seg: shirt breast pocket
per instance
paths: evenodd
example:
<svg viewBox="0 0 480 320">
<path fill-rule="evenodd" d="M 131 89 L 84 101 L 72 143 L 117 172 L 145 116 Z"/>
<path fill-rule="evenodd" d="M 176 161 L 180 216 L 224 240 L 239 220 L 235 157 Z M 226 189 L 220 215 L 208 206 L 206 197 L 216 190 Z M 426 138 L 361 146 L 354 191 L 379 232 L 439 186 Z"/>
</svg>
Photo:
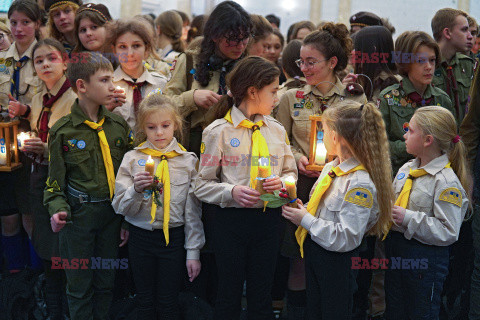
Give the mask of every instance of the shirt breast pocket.
<svg viewBox="0 0 480 320">
<path fill-rule="evenodd" d="M 184 170 L 172 170 L 170 173 L 170 201 L 171 207 L 175 207 L 176 212 L 183 213 L 188 195 L 190 187 L 190 181 L 187 168 Z"/>
<path fill-rule="evenodd" d="M 394 137 L 394 138 L 403 140 L 403 136 L 405 132 L 404 133 L 403 126 L 404 124 L 409 122 L 413 115 L 414 111 L 414 109 L 410 107 L 395 106 L 391 106 L 392 110 L 392 132 L 390 132 L 394 135 L 399 135 Z"/>
<path fill-rule="evenodd" d="M 335 194 L 331 194 L 325 199 L 324 203 L 325 209 L 324 214 L 323 213 L 322 218 L 329 221 L 333 221 L 338 222 L 338 218 L 337 220 L 336 217 L 341 210 L 341 209 L 343 202 L 343 198 L 336 193 Z"/>
<path fill-rule="evenodd" d="M 417 210 L 423 212 L 428 213 L 432 210 L 433 206 L 433 195 L 429 191 L 422 188 L 417 187 L 417 188 L 412 189 L 410 196 L 410 206 L 411 204 L 413 210 Z"/>
<path fill-rule="evenodd" d="M 273 175 L 281 176 L 283 167 L 284 165 L 284 159 L 285 153 L 283 144 L 275 143 L 273 143 L 269 145 L 270 162 L 271 170 L 271 171 Z"/>
<path fill-rule="evenodd" d="M 92 158 L 89 151 L 85 150 L 80 150 L 82 151 L 77 151 L 65 153 L 65 161 L 69 179 L 81 181 L 88 181 L 92 180 L 94 168 L 95 168 Z"/>
<path fill-rule="evenodd" d="M 300 137 L 307 139 L 309 138 L 311 122 L 309 118 L 311 114 L 304 109 L 293 109 L 291 112 L 291 116 L 293 120 L 294 124 L 294 133 Z"/>
</svg>

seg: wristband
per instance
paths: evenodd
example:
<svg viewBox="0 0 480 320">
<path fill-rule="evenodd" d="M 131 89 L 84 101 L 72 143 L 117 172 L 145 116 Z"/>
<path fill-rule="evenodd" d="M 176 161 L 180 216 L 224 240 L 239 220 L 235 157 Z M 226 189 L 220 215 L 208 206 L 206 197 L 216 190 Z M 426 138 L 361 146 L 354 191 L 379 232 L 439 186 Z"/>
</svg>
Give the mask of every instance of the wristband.
<svg viewBox="0 0 480 320">
<path fill-rule="evenodd" d="M 26 111 L 22 116 L 22 117 L 26 118 L 30 115 L 31 111 L 31 107 L 29 105 L 25 105 L 27 106 L 27 110 Z"/>
</svg>

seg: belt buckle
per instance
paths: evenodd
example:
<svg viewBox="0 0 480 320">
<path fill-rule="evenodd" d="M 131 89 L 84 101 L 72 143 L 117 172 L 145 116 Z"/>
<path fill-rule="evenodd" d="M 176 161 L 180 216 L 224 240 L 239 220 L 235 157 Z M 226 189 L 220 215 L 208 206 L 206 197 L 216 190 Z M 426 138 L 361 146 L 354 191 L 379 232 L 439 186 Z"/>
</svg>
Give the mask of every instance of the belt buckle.
<svg viewBox="0 0 480 320">
<path fill-rule="evenodd" d="M 89 195 L 85 194 L 80 194 L 78 197 L 79 201 L 81 204 L 89 202 Z"/>
</svg>

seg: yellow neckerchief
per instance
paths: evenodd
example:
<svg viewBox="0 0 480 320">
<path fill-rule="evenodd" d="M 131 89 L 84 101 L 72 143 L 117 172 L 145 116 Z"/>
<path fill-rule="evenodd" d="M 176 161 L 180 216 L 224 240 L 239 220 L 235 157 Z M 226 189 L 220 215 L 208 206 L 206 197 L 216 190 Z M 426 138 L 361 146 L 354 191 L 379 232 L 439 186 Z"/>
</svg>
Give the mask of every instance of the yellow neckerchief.
<svg viewBox="0 0 480 320">
<path fill-rule="evenodd" d="M 417 178 L 428 174 L 427 170 L 421 169 L 416 169 L 414 170 L 410 169 L 409 174 L 401 191 L 399 195 L 394 204 L 395 206 L 399 206 L 403 208 L 407 209 L 409 198 L 412 188 L 413 180 Z M 387 233 L 383 236 L 382 242 L 386 237 L 393 224 L 392 220 L 389 224 Z M 443 168 L 451 168 L 451 164 L 450 162 Z"/>
<path fill-rule="evenodd" d="M 165 152 L 165 153 L 149 148 L 138 149 L 137 150 L 151 156 L 158 157 L 161 159 L 159 164 L 156 169 L 155 175 L 163 185 L 163 195 L 164 199 L 163 204 L 163 230 L 167 246 L 169 243 L 169 225 L 170 215 L 169 211 L 170 207 L 170 179 L 167 159 L 182 155 L 175 151 Z M 152 197 L 151 218 L 150 224 L 153 223 L 156 214 L 157 206 L 153 198 Z M 178 144 L 182 151 L 187 151 L 182 145 Z M 143 146 L 146 143 L 144 142 L 139 145 L 139 147 Z"/>
<path fill-rule="evenodd" d="M 312 196 L 309 201 L 307 207 L 307 211 L 313 216 L 315 216 L 317 210 L 320 202 L 324 194 L 329 188 L 333 180 L 336 176 L 340 176 L 347 175 L 353 172 L 360 170 L 366 170 L 364 166 L 361 164 L 357 166 L 346 172 L 343 172 L 338 166 L 331 169 L 323 178 L 317 185 Z M 295 233 L 296 238 L 298 243 L 300 247 L 300 252 L 303 259 L 303 255 L 304 257 L 303 244 L 308 233 L 306 229 L 301 226 L 299 226 Z"/>
<path fill-rule="evenodd" d="M 115 187 L 115 177 L 114 168 L 111 156 L 110 149 L 105 133 L 102 126 L 105 120 L 105 117 L 97 123 L 87 120 L 84 121 L 84 123 L 94 130 L 96 130 L 99 138 L 100 144 L 104 165 L 106 170 L 108 185 L 109 185 L 110 199 L 113 198 Z"/>
<path fill-rule="evenodd" d="M 258 173 L 258 167 L 259 165 L 258 160 L 261 158 L 265 158 L 269 160 L 268 165 L 268 175 L 271 176 L 270 156 L 267 143 L 265 139 L 261 133 L 260 129 L 264 124 L 263 120 L 254 123 L 247 119 L 245 119 L 240 122 L 239 126 L 244 128 L 253 129 L 252 138 L 251 168 L 250 173 L 250 187 L 254 189 L 256 188 L 257 179 Z M 231 108 L 224 117 L 224 119 L 233 124 L 231 113 Z"/>
</svg>

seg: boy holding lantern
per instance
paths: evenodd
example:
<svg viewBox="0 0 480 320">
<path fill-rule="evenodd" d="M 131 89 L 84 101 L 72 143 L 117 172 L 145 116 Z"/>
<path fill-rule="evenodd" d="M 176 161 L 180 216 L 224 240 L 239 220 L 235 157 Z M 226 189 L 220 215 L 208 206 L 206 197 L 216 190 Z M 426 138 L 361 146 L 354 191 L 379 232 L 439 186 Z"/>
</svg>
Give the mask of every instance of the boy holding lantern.
<svg viewBox="0 0 480 320">
<path fill-rule="evenodd" d="M 49 148 L 50 162 L 47 184 L 44 194 L 44 203 L 52 217 L 51 224 L 54 232 L 59 232 L 60 254 L 63 259 L 90 259 L 95 256 L 104 259 L 117 259 L 118 235 L 122 218 L 114 213 L 111 202 L 114 193 L 115 175 L 124 155 L 131 143 L 131 132 L 126 122 L 121 117 L 106 110 L 104 105 L 109 103 L 112 98 L 115 88 L 112 82 L 113 69 L 109 61 L 99 54 L 89 52 L 81 62 L 68 64 L 67 76 L 78 98 L 72 106 L 70 114 L 60 119 L 50 130 Z M 92 270 L 90 267 L 86 269 L 66 269 L 67 283 L 67 294 L 71 319 L 107 319 L 109 306 L 111 301 L 115 273 L 115 269 L 106 269 Z M 122 230 L 122 238 L 127 238 L 124 230 Z M 126 243 L 125 239 L 120 246 Z"/>
</svg>

